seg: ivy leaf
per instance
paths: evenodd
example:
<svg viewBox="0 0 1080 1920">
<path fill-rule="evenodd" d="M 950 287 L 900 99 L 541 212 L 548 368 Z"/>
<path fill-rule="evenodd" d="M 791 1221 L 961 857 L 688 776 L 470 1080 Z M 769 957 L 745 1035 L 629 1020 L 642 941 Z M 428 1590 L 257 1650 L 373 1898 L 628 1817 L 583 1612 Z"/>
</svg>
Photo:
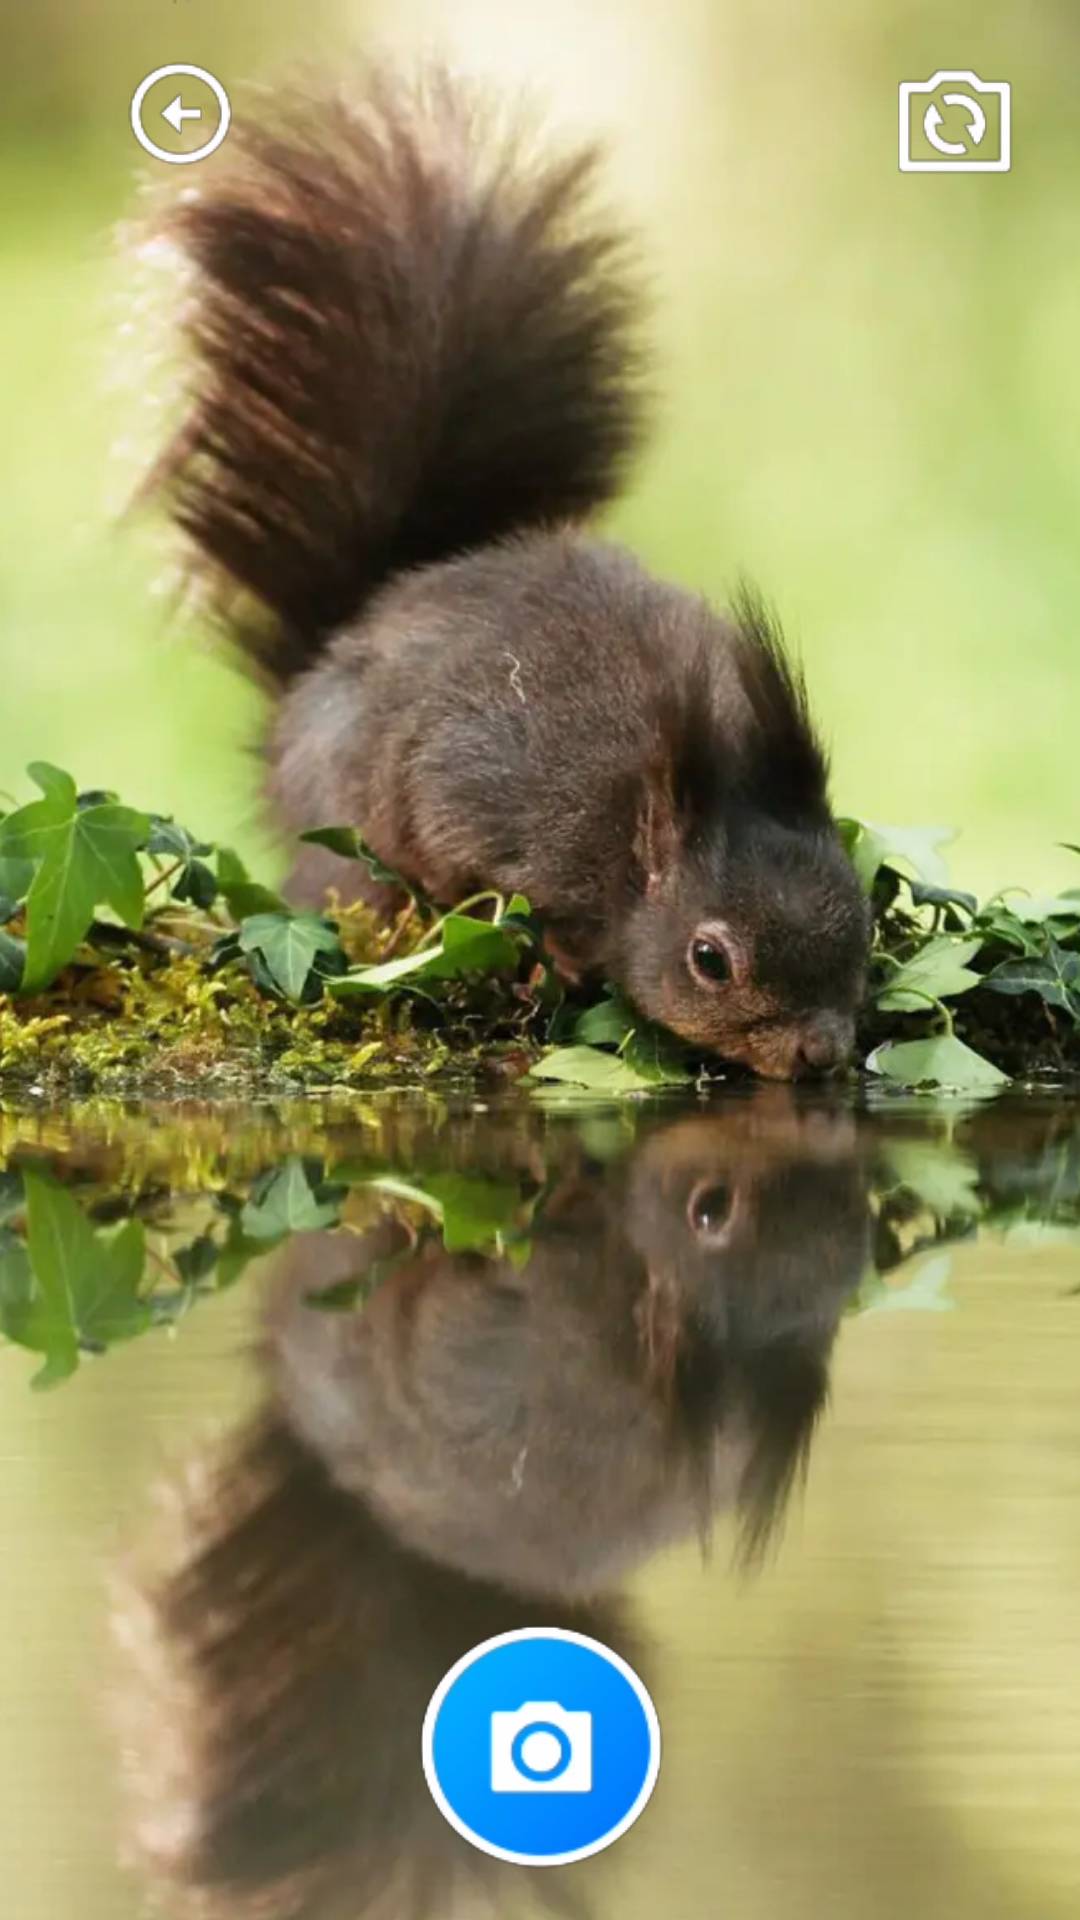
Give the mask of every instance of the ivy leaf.
<svg viewBox="0 0 1080 1920">
<path fill-rule="evenodd" d="M 25 969 L 26 944 L 21 940 L 0 928 L 0 993 L 14 994 L 20 990 Z"/>
<path fill-rule="evenodd" d="M 929 1001 L 964 993 L 980 983 L 982 977 L 965 964 L 979 952 L 983 942 L 980 938 L 957 942 L 945 934 L 928 941 L 921 949 L 889 976 L 876 998 L 878 1006 L 884 1010 L 903 1011 L 926 1011 Z"/>
<path fill-rule="evenodd" d="M 959 1040 L 955 1035 L 945 1033 L 913 1041 L 899 1043 L 888 1042 L 875 1049 L 866 1060 L 866 1069 L 905 1086 L 935 1085 L 954 1089 L 988 1091 L 1006 1085 L 1009 1078 L 989 1061 Z"/>
<path fill-rule="evenodd" d="M 273 913 L 287 914 L 291 909 L 279 894 L 250 879 L 247 868 L 237 854 L 231 848 L 223 847 L 217 851 L 217 886 L 235 919 L 239 921 L 256 914 Z"/>
<path fill-rule="evenodd" d="M 322 847 L 342 857 L 364 863 L 374 881 L 397 888 L 416 900 L 423 897 L 414 886 L 393 869 L 386 865 L 367 844 L 355 828 L 329 826 L 312 829 L 298 836 L 302 842 Z"/>
<path fill-rule="evenodd" d="M 490 1251 L 507 1239 L 518 1239 L 529 1223 L 535 1202 L 524 1198 L 517 1182 L 501 1181 L 477 1174 L 455 1172 L 420 1174 L 406 1180 L 391 1171 L 364 1172 L 354 1177 L 356 1183 L 424 1207 L 438 1222 L 447 1252 Z"/>
<path fill-rule="evenodd" d="M 892 1173 L 899 1184 L 915 1194 L 941 1220 L 978 1217 L 983 1209 L 978 1193 L 979 1169 L 974 1160 L 954 1147 L 939 1142 L 910 1138 L 886 1141 L 885 1156 Z"/>
<path fill-rule="evenodd" d="M 633 1010 L 617 993 L 610 996 L 586 1009 L 579 1017 L 574 1028 L 575 1039 L 589 1046 L 622 1046 L 634 1030 L 636 1022 Z"/>
<path fill-rule="evenodd" d="M 939 849 L 955 840 L 956 830 L 947 826 L 897 827 L 865 822 L 852 818 L 842 818 L 837 823 L 844 843 L 865 889 L 869 892 L 880 866 L 899 863 L 912 869 L 919 879 L 937 887 L 946 887 L 948 880 L 948 869 Z"/>
<path fill-rule="evenodd" d="M 384 993 L 422 981 L 453 979 L 470 973 L 493 974 L 517 970 L 520 949 L 512 932 L 505 930 L 503 922 L 482 921 L 467 915 L 450 913 L 444 919 L 440 940 L 414 953 L 353 970 L 328 984 L 328 990 L 334 997 L 347 998 L 356 994 Z"/>
<path fill-rule="evenodd" d="M 948 886 L 939 886 L 912 879 L 909 883 L 912 899 L 915 905 L 928 905 L 935 907 L 961 909 L 969 915 L 974 917 L 979 909 L 976 896 L 968 892 Z"/>
<path fill-rule="evenodd" d="M 313 1180 L 303 1159 L 292 1156 L 279 1167 L 273 1169 L 258 1181 L 240 1215 L 241 1230 L 248 1239 L 260 1242 L 275 1241 L 292 1233 L 315 1231 L 337 1224 L 345 1188 L 328 1186 L 317 1177 Z"/>
<path fill-rule="evenodd" d="M 337 932 L 324 920 L 313 914 L 267 912 L 246 917 L 240 925 L 239 944 L 244 954 L 260 954 L 272 980 L 287 998 L 298 1002 L 302 997 L 317 956 L 341 951 Z"/>
<path fill-rule="evenodd" d="M 0 822 L 0 857 L 36 861 L 36 870 L 27 898 L 27 959 L 21 991 L 33 994 L 48 984 L 71 958 L 88 931 L 96 906 L 108 904 L 128 927 L 137 928 L 143 923 L 144 885 L 136 854 L 150 838 L 149 817 L 108 799 L 80 808 L 75 783 L 68 774 L 41 761 L 28 770 L 45 797 L 14 812 Z"/>
<path fill-rule="evenodd" d="M 576 1045 L 551 1049 L 535 1063 L 526 1077 L 533 1080 L 551 1081 L 603 1095 L 619 1095 L 638 1092 L 648 1087 L 650 1082 L 620 1055 L 608 1053 L 590 1045 Z"/>
<path fill-rule="evenodd" d="M 652 1088 L 692 1083 L 694 1077 L 687 1065 L 685 1049 L 675 1037 L 651 1023 L 641 1022 L 622 1049 L 621 1059 Z"/>
<path fill-rule="evenodd" d="M 211 1234 L 204 1233 L 174 1251 L 173 1263 L 182 1280 L 190 1287 L 194 1287 L 212 1273 L 217 1263 L 220 1248 Z"/>
<path fill-rule="evenodd" d="M 1068 894 L 1046 895 L 1017 896 L 1010 904 L 1010 909 L 1017 919 L 1027 924 L 1041 924 L 1051 921 L 1070 921 L 1080 925 L 1080 899 Z"/>
<path fill-rule="evenodd" d="M 213 844 L 198 840 L 170 817 L 150 815 L 152 831 L 147 851 L 152 854 L 166 855 L 182 863 L 180 869 L 171 879 L 170 886 L 174 899 L 188 902 L 202 909 L 209 908 L 217 897 L 219 886 L 216 876 L 203 857 L 213 852 Z"/>
<path fill-rule="evenodd" d="M 843 843 L 861 884 L 867 893 L 871 891 L 875 877 L 884 857 L 884 844 L 868 825 L 854 818 L 839 818 L 837 825 Z"/>
<path fill-rule="evenodd" d="M 145 1238 L 142 1223 L 131 1219 L 116 1233 L 96 1232 L 72 1195 L 47 1175 L 25 1172 L 27 1230 L 25 1246 L 11 1235 L 0 1263 L 0 1328 L 15 1342 L 44 1355 L 45 1364 L 31 1383 L 36 1388 L 52 1385 L 76 1371 L 80 1349 L 98 1351 L 140 1333 L 151 1324 L 151 1309 L 138 1295 L 145 1262 Z"/>
<path fill-rule="evenodd" d="M 1068 1012 L 1076 1019 L 1080 1019 L 1080 954 L 1064 950 L 1055 940 L 1049 939 L 1044 957 L 1028 957 L 1004 962 L 986 976 L 984 984 L 996 992 L 1008 994 L 1038 993 L 1047 1004 Z"/>
<path fill-rule="evenodd" d="M 1014 948 L 1027 955 L 1037 955 L 1043 951 L 1045 939 L 1041 928 L 1027 926 L 1004 904 L 997 902 L 984 907 L 978 915 L 977 927 L 986 942 L 993 940 Z"/>
<path fill-rule="evenodd" d="M 0 824 L 0 916 L 0 920 L 7 921 L 11 916 L 15 908 L 26 896 L 34 876 L 34 862 L 30 859 L 3 854 L 5 828 L 13 816 L 9 814 Z"/>
</svg>

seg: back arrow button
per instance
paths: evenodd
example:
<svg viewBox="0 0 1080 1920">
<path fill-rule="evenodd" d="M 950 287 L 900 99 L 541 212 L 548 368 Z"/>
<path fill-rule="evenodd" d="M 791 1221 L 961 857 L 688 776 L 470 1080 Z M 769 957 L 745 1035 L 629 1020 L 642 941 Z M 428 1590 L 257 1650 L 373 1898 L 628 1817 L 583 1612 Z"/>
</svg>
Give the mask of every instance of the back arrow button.
<svg viewBox="0 0 1080 1920">
<path fill-rule="evenodd" d="M 162 116 L 175 130 L 179 135 L 182 131 L 182 124 L 188 118 L 202 118 L 202 110 L 198 108 L 185 109 L 182 104 L 182 97 L 179 93 L 166 107 L 161 110 Z"/>
</svg>

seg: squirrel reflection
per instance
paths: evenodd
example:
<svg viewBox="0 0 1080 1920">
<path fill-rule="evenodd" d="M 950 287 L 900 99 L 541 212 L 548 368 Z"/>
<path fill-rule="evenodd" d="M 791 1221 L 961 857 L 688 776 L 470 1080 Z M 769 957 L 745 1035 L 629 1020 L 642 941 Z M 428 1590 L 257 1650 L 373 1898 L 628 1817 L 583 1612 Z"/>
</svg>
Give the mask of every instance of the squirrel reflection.
<svg viewBox="0 0 1080 1920">
<path fill-rule="evenodd" d="M 743 1558 L 757 1554 L 776 1525 L 826 1399 L 828 1360 L 840 1313 L 864 1266 L 869 1226 L 864 1177 L 852 1118 L 769 1089 L 732 1109 L 653 1123 L 623 1158 L 603 1165 L 565 1153 L 536 1208 L 528 1261 L 446 1250 L 390 1214 L 369 1234 L 313 1233 L 293 1242 L 266 1313 L 267 1403 L 248 1428 L 166 1490 L 167 1526 L 120 1583 L 115 1619 L 127 1660 L 125 1752 L 135 1800 L 134 1850 L 151 1878 L 198 1914 L 322 1920 L 359 1915 L 410 1920 L 506 1908 L 506 1867 L 470 1849 L 437 1814 L 421 1774 L 418 1730 L 436 1682 L 465 1650 L 493 1634 L 528 1625 L 570 1626 L 611 1644 L 651 1677 L 616 1591 L 629 1573 L 665 1543 L 709 1532 L 717 1512 L 733 1509 Z M 385 1275 L 361 1309 L 319 1312 L 307 1297 L 378 1262 Z M 582 1913 L 581 1882 L 555 1870 L 540 1877 L 542 1895 L 563 1911 Z"/>
</svg>

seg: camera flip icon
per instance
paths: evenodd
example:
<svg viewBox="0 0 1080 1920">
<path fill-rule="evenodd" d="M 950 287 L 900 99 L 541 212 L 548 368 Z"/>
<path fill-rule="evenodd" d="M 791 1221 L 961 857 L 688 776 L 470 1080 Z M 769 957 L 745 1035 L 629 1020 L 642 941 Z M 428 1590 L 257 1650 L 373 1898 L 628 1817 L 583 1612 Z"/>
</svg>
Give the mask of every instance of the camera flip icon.
<svg viewBox="0 0 1080 1920">
<path fill-rule="evenodd" d="M 899 168 L 906 172 L 1003 172 L 1011 169 L 1011 88 L 1008 82 L 984 82 L 971 70 L 938 70 L 927 82 L 901 82 L 899 89 Z"/>
</svg>

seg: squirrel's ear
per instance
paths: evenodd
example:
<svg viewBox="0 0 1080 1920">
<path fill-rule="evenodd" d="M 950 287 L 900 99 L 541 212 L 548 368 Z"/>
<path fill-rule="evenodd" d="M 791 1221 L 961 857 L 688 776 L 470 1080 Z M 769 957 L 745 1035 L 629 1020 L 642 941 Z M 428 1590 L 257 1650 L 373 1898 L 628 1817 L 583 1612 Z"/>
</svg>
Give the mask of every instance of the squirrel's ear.
<svg viewBox="0 0 1080 1920">
<path fill-rule="evenodd" d="M 657 892 L 679 853 L 683 839 L 683 825 L 671 783 L 658 769 L 655 776 L 647 780 L 635 835 L 634 850 L 644 890 L 648 895 Z"/>
</svg>

